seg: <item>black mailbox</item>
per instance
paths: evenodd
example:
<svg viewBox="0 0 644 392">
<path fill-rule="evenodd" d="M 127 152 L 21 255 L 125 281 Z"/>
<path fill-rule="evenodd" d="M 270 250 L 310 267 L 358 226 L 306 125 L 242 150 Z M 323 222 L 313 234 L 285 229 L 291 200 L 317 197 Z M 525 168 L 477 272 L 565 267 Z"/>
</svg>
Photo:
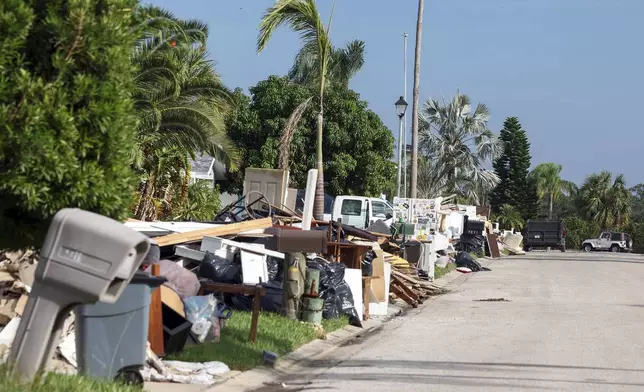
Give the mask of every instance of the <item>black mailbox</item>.
<svg viewBox="0 0 644 392">
<path fill-rule="evenodd" d="M 277 228 L 270 228 L 265 230 L 265 233 L 273 235 L 268 241 L 267 248 L 276 251 L 286 253 L 296 252 L 309 253 L 326 253 L 327 247 L 327 231 L 315 230 L 293 230 Z"/>
</svg>

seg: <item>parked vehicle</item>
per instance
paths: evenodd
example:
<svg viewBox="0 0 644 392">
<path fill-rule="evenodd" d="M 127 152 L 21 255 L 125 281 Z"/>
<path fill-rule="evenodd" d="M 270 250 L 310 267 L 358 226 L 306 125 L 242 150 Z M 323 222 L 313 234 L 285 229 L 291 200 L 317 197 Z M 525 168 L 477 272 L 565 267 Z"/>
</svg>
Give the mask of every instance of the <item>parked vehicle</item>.
<svg viewBox="0 0 644 392">
<path fill-rule="evenodd" d="M 565 244 L 566 229 L 562 220 L 540 221 L 528 220 L 525 230 L 525 235 L 523 236 L 524 248 L 526 252 L 536 248 L 548 248 L 546 247 L 558 248 L 564 253 L 566 249 Z"/>
<path fill-rule="evenodd" d="M 598 251 L 623 252 L 630 252 L 632 249 L 632 242 L 629 234 L 621 232 L 602 232 L 597 239 L 586 239 L 582 244 L 582 248 L 585 252 Z"/>
<path fill-rule="evenodd" d="M 361 229 L 365 229 L 377 220 L 382 220 L 385 224 L 390 225 L 393 223 L 393 207 L 388 201 L 383 199 L 358 196 L 337 196 L 333 202 L 332 217 L 333 221 L 337 221 L 338 218 L 341 218 L 343 224 L 347 224 Z"/>
</svg>

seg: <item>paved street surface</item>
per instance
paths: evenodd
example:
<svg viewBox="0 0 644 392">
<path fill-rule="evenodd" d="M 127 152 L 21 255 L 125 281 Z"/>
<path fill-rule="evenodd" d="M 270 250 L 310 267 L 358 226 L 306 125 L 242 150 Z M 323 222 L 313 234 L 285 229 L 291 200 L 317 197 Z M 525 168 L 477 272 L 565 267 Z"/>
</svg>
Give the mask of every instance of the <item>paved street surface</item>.
<svg viewBox="0 0 644 392">
<path fill-rule="evenodd" d="M 307 391 L 388 391 L 451 391 L 644 391 L 644 256 L 602 253 L 562 253 L 554 252 L 534 252 L 522 257 L 509 257 L 487 264 L 493 271 L 467 275 L 454 292 L 430 302 L 427 306 L 389 323 L 378 333 L 365 337 L 361 345 L 349 345 L 339 349 L 325 362 L 312 363 L 296 378 L 285 380 L 287 386 Z M 510 301 L 479 301 L 500 298 Z"/>
</svg>

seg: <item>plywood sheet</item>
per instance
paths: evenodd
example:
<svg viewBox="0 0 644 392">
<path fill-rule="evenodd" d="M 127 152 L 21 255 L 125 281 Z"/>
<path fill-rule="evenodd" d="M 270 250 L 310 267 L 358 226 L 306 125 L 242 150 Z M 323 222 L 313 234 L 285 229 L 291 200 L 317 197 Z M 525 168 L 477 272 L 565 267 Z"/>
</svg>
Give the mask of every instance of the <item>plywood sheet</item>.
<svg viewBox="0 0 644 392">
<path fill-rule="evenodd" d="M 488 246 L 490 250 L 490 254 L 492 258 L 500 258 L 500 253 L 497 240 L 497 236 L 494 234 L 487 234 L 487 236 Z"/>
<path fill-rule="evenodd" d="M 376 279 L 372 280 L 372 289 L 370 306 L 369 311 L 370 315 L 375 316 L 386 316 L 388 311 L 389 297 L 390 286 L 391 276 L 391 264 L 384 262 L 384 279 Z M 384 301 L 379 301 L 375 300 L 373 293 L 373 283 L 374 283 L 380 280 L 384 281 L 385 299 Z"/>
<path fill-rule="evenodd" d="M 384 252 L 380 249 L 373 249 L 377 256 L 372 262 L 373 273 L 372 276 L 381 278 L 385 276 L 385 269 Z M 373 294 L 377 302 L 386 300 L 385 285 L 385 279 L 373 279 L 371 284 Z"/>
</svg>

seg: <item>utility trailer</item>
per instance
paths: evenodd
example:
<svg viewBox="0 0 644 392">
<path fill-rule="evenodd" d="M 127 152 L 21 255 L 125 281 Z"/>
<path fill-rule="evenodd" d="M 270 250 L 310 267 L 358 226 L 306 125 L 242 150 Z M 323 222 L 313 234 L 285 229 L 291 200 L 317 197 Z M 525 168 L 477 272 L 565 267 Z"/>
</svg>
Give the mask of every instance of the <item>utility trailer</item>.
<svg viewBox="0 0 644 392">
<path fill-rule="evenodd" d="M 566 230 L 563 221 L 559 220 L 546 220 L 540 221 L 532 220 L 528 220 L 525 231 L 524 240 L 524 250 L 528 252 L 533 249 L 538 248 L 559 248 L 561 252 L 565 252 L 565 242 Z"/>
</svg>

